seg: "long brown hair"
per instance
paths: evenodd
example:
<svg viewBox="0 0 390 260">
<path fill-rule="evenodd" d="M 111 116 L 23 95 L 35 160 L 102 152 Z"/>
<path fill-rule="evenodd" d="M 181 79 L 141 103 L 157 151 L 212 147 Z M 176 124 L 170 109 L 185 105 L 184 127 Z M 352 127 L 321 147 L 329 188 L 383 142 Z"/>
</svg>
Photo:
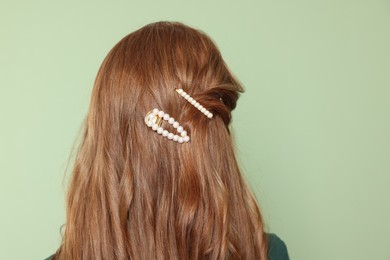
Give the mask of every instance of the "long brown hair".
<svg viewBox="0 0 390 260">
<path fill-rule="evenodd" d="M 53 259 L 223 259 L 267 259 L 267 244 L 261 214 L 255 198 L 240 171 L 234 151 L 234 141 L 230 128 L 233 111 L 243 87 L 229 70 L 214 42 L 203 32 L 178 22 L 159 21 L 145 26 L 126 36 L 116 44 L 103 61 L 96 78 L 80 144 L 77 151 L 67 195 L 67 209 L 65 229 L 62 242 Z M 144 122 L 145 115 L 153 108 L 159 108 L 174 117 L 187 131 L 191 141 L 182 144 L 168 139 L 151 130 Z M 181 87 L 214 115 L 211 120 L 174 91 Z M 166 123 L 162 126 L 171 132 L 175 130 Z"/>
</svg>

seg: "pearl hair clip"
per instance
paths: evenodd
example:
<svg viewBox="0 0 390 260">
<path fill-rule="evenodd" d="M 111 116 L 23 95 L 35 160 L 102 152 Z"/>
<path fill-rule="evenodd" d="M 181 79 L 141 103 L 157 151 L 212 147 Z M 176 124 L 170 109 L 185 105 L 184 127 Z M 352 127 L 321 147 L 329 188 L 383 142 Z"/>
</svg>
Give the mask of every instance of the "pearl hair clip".
<svg viewBox="0 0 390 260">
<path fill-rule="evenodd" d="M 189 142 L 190 138 L 187 134 L 187 133 L 179 123 L 172 117 L 168 114 L 163 111 L 156 108 L 154 108 L 154 109 L 148 112 L 145 117 L 145 122 L 148 127 L 150 127 L 159 134 L 171 140 L 176 141 L 180 143 Z M 172 125 L 177 131 L 180 135 L 176 135 L 168 131 L 161 127 L 162 120 L 168 121 L 168 123 Z"/>
<path fill-rule="evenodd" d="M 194 106 L 201 112 L 210 119 L 213 117 L 213 114 L 201 105 L 194 99 L 182 89 L 176 89 L 174 90 L 178 93 L 185 99 Z"/>
</svg>

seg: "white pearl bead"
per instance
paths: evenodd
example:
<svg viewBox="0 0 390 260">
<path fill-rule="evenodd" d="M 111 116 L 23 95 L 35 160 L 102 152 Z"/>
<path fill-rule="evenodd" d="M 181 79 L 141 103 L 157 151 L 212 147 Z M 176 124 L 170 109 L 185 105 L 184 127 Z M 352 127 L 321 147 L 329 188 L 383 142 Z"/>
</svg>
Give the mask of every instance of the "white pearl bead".
<svg viewBox="0 0 390 260">
<path fill-rule="evenodd" d="M 183 91 L 183 89 L 178 89 L 177 91 L 180 95 Z"/>
<path fill-rule="evenodd" d="M 185 93 L 184 98 L 188 100 L 189 96 L 190 97 L 187 93 L 186 95 Z"/>
<path fill-rule="evenodd" d="M 211 118 L 213 117 L 213 114 L 211 113 L 206 117 Z"/>
<path fill-rule="evenodd" d="M 200 104 L 197 102 L 196 102 L 194 106 L 199 109 Z"/>
<path fill-rule="evenodd" d="M 152 113 L 147 116 L 145 123 L 150 127 L 159 134 L 171 140 L 176 141 L 180 143 L 187 142 L 191 139 L 190 138 L 187 133 L 184 129 L 180 124 L 179 122 L 175 121 L 175 119 L 168 114 L 163 111 L 156 108 L 154 108 Z M 176 127 L 176 129 L 178 133 L 176 134 L 170 132 L 157 124 L 157 122 L 161 121 L 160 117 L 172 124 L 175 129 Z M 198 103 L 187 94 L 183 91 L 181 92 L 184 93 L 185 97 L 189 102 L 194 103 L 200 106 L 200 104 Z M 206 108 L 204 113 L 210 116 L 211 115 Z"/>
<path fill-rule="evenodd" d="M 199 110 L 203 113 L 207 112 L 206 111 L 206 107 L 205 109 L 204 107 Z"/>
<path fill-rule="evenodd" d="M 183 91 L 181 94 L 181 95 L 183 98 L 186 94 L 187 93 Z"/>
<path fill-rule="evenodd" d="M 200 104 L 198 108 L 199 110 L 203 109 L 203 106 L 201 105 Z"/>
<path fill-rule="evenodd" d="M 194 99 L 191 97 L 189 97 L 188 100 L 191 104 Z"/>
</svg>

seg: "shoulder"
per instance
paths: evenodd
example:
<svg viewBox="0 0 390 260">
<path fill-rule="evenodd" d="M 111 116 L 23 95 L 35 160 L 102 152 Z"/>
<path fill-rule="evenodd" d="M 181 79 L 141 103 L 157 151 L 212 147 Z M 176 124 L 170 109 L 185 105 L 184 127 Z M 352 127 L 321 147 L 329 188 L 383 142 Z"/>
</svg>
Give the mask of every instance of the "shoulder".
<svg viewBox="0 0 390 260">
<path fill-rule="evenodd" d="M 52 255 L 48 257 L 43 260 L 51 260 L 54 255 Z"/>
<path fill-rule="evenodd" d="M 272 233 L 268 233 L 267 235 L 268 239 L 268 259 L 271 260 L 289 260 L 288 250 L 287 249 L 286 245 L 283 240 L 280 239 L 277 235 Z"/>
</svg>

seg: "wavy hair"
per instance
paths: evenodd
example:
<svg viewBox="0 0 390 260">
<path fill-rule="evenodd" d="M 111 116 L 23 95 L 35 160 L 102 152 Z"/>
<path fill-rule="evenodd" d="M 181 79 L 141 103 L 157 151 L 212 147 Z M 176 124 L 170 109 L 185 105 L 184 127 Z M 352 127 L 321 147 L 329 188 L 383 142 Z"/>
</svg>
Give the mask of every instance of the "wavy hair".
<svg viewBox="0 0 390 260">
<path fill-rule="evenodd" d="M 103 61 L 94 82 L 88 113 L 83 125 L 81 140 L 78 147 L 66 196 L 66 222 L 61 245 L 52 259 L 141 259 L 267 259 L 267 244 L 262 218 L 257 201 L 241 172 L 235 156 L 234 141 L 230 128 L 232 113 L 240 94 L 244 89 L 228 68 L 215 43 L 202 31 L 177 22 L 162 21 L 149 24 L 127 35 L 114 46 Z M 144 116 L 155 107 L 167 112 L 181 124 L 191 138 L 189 142 L 180 144 L 159 135 L 145 125 Z M 178 94 L 175 88 L 182 88 L 214 115 L 212 119 L 208 118 Z M 162 126 L 170 131 L 175 130 L 165 121 Z"/>
</svg>

